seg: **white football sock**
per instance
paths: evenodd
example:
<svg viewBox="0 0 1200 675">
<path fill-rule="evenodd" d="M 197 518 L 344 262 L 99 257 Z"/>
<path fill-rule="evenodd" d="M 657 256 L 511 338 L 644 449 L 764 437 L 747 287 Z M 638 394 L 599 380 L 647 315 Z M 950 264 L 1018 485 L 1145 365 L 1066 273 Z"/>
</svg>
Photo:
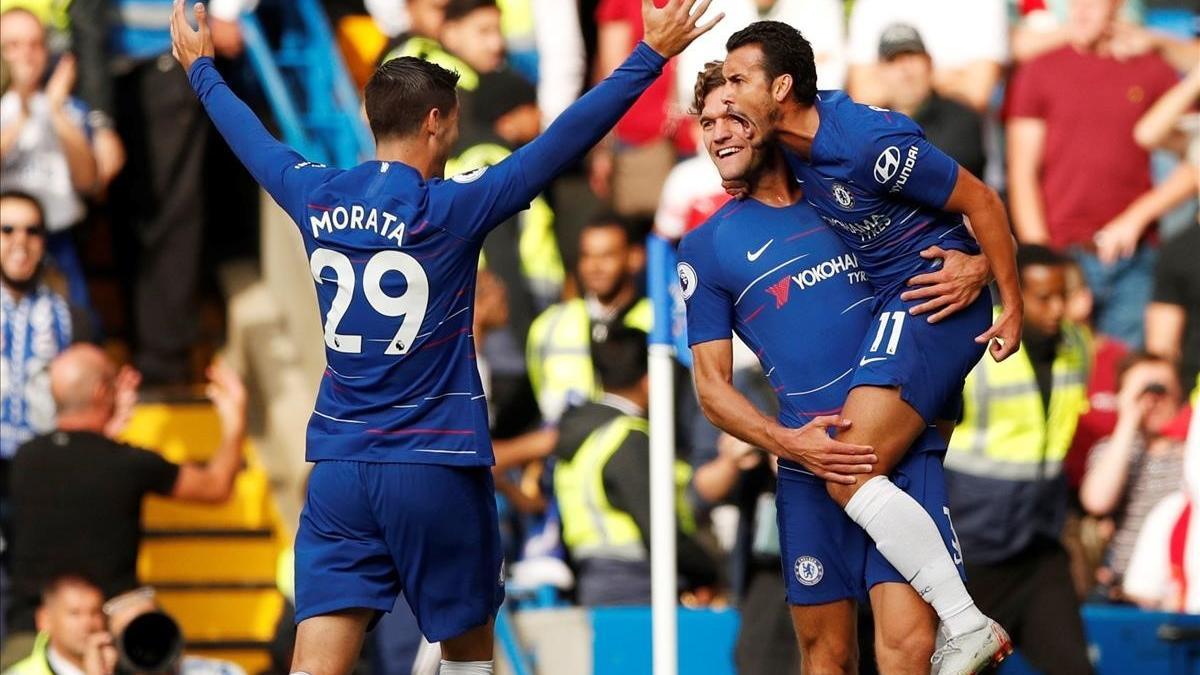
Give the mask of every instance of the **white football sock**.
<svg viewBox="0 0 1200 675">
<path fill-rule="evenodd" d="M 440 675 L 492 675 L 493 671 L 494 661 L 476 661 L 464 662 L 448 661 L 443 659 L 441 662 Z"/>
<path fill-rule="evenodd" d="M 868 481 L 858 490 L 845 507 L 846 513 L 867 532 L 883 555 L 909 582 L 927 603 L 933 606 L 951 638 L 984 627 L 988 619 L 977 609 L 967 591 L 937 527 L 930 516 L 915 499 L 895 486 L 886 476 L 876 476 Z"/>
</svg>

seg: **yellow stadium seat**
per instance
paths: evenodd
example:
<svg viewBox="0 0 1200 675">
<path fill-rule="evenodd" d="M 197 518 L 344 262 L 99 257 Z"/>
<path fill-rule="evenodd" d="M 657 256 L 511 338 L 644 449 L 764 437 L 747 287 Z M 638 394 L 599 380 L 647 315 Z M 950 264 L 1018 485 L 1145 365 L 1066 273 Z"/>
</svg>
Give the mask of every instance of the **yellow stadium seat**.
<svg viewBox="0 0 1200 675">
<path fill-rule="evenodd" d="M 237 476 L 232 497 L 222 505 L 187 504 L 156 496 L 148 497 L 143 504 L 143 539 L 137 569 L 142 582 L 154 586 L 162 607 L 179 621 L 188 642 L 187 652 L 194 655 L 232 660 L 252 674 L 268 667 L 267 642 L 272 638 L 284 601 L 276 587 L 276 565 L 280 554 L 289 544 L 271 493 L 270 482 L 251 442 L 244 447 L 245 467 Z M 154 451 L 176 463 L 207 461 L 220 442 L 220 420 L 209 403 L 156 403 L 139 405 L 121 440 Z"/>
</svg>

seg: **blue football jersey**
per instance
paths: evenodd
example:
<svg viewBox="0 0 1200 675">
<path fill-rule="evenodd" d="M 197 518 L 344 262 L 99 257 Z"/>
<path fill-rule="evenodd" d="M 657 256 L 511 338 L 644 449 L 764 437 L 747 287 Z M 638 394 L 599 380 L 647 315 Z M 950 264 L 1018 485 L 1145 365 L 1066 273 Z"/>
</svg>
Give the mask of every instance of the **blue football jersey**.
<svg viewBox="0 0 1200 675">
<path fill-rule="evenodd" d="M 691 345 L 739 336 L 757 356 L 779 402 L 779 423 L 790 428 L 801 427 L 814 417 L 839 413 L 846 399 L 862 341 L 872 327 L 872 288 L 857 256 L 823 225 L 814 210 L 804 202 L 777 209 L 752 199 L 727 203 L 701 226 L 684 237 L 679 248 L 678 276 L 686 307 L 688 340 Z M 785 460 L 789 468 L 800 468 Z"/>
<path fill-rule="evenodd" d="M 309 260 L 323 327 L 327 363 L 308 430 L 307 459 L 485 465 L 493 463 L 486 403 L 476 363 L 472 330 L 477 265 L 483 237 L 493 228 L 521 210 L 557 176 L 600 139 L 659 74 L 665 60 L 642 42 L 615 73 L 568 109 L 543 135 L 495 166 L 476 169 L 447 180 L 426 180 L 413 168 L 397 162 L 371 161 L 345 171 L 307 162 L 297 152 L 277 142 L 227 88 L 209 59 L 197 59 L 189 75 L 200 99 L 237 156 L 298 226 Z"/>
<path fill-rule="evenodd" d="M 926 139 L 919 125 L 901 113 L 856 103 L 841 91 L 820 91 L 816 103 L 820 121 L 808 161 L 791 152 L 786 152 L 790 169 L 803 187 L 805 199 L 853 252 L 882 299 L 898 292 L 912 276 L 929 271 L 930 262 L 921 258 L 918 252 L 933 245 L 978 254 L 978 245 L 963 223 L 962 215 L 942 210 L 957 181 L 958 164 Z"/>
</svg>

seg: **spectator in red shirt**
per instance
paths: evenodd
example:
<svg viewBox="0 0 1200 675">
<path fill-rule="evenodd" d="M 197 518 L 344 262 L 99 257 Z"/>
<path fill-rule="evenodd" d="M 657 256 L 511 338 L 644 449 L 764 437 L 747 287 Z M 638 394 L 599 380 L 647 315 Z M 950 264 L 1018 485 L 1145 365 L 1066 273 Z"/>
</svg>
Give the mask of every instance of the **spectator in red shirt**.
<svg viewBox="0 0 1200 675">
<path fill-rule="evenodd" d="M 1068 24 L 1072 43 L 1033 59 L 1015 72 L 1009 92 L 1008 151 L 1010 202 L 1017 235 L 1022 242 L 1047 244 L 1070 253 L 1080 264 L 1096 299 L 1096 325 L 1099 331 L 1140 347 L 1143 333 L 1142 310 L 1149 299 L 1156 253 L 1148 240 L 1153 224 L 1134 227 L 1104 226 L 1151 187 L 1148 153 L 1133 138 L 1134 125 L 1149 106 L 1179 79 L 1167 61 L 1152 53 L 1119 61 L 1110 50 L 1120 0 L 1073 0 Z M 1110 256 L 1113 251 L 1133 251 L 1128 255 Z M 1118 256 L 1110 265 L 1101 260 Z"/>
<path fill-rule="evenodd" d="M 590 183 L 594 192 L 603 199 L 611 198 L 613 210 L 624 217 L 648 219 L 654 217 L 663 184 L 676 161 L 677 151 L 673 138 L 679 129 L 678 121 L 681 117 L 670 114 L 670 103 L 673 99 L 674 63 L 670 62 L 664 67 L 661 75 L 645 92 L 618 123 L 606 142 L 593 154 Z M 596 10 L 598 29 L 594 82 L 600 81 L 618 67 L 642 38 L 642 0 L 600 0 Z M 695 145 L 688 139 L 681 139 L 683 154 L 691 154 Z"/>
</svg>

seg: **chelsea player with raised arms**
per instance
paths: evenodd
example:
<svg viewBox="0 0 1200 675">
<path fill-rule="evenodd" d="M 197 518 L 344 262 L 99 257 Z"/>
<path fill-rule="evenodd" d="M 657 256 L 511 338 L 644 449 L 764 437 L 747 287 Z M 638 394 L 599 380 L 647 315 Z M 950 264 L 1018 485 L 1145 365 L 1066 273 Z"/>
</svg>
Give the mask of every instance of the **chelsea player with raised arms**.
<svg viewBox="0 0 1200 675">
<path fill-rule="evenodd" d="M 721 100 L 721 62 L 713 62 L 698 78 L 693 109 L 698 112 L 705 146 L 723 178 L 745 180 L 749 194 L 745 200 L 728 203 L 680 243 L 678 271 L 685 303 L 696 384 L 702 406 L 717 427 L 737 431 L 737 420 L 757 420 L 757 425 L 776 428 L 776 436 L 804 435 L 804 428 L 840 427 L 838 413 L 847 395 L 861 340 L 872 327 L 872 288 L 857 259 L 805 201 L 777 146 L 752 143 L 752 130 L 730 114 Z M 876 658 L 883 673 L 920 673 L 929 671 L 938 617 L 825 490 L 825 480 L 846 482 L 869 470 L 873 458 L 868 447 L 839 445 L 826 437 L 826 449 L 800 457 L 765 437 L 763 448 L 780 457 L 776 496 L 780 549 L 792 620 L 805 673 L 858 673 L 855 600 L 869 592 L 877 633 Z M 927 429 L 889 475 L 937 524 L 944 548 L 961 560 L 948 511 L 942 465 L 946 442 L 935 429 Z M 768 418 L 732 386 L 732 339 L 735 332 L 757 355 L 779 401 L 778 421 Z M 942 276 L 928 279 L 944 302 L 977 295 L 987 282 L 987 263 L 981 257 L 943 251 L 946 261 Z M 820 323 L 819 339 L 797 339 L 796 327 Z M 765 242 L 774 242 L 750 258 L 728 253 L 758 249 Z"/>
<path fill-rule="evenodd" d="M 993 359 L 1002 360 L 1019 348 L 1023 308 L 1015 264 L 1014 243 L 1002 203 L 994 192 L 926 140 L 918 125 L 897 112 L 860 105 L 839 91 L 818 91 L 812 48 L 795 27 L 763 20 L 736 32 L 727 42 L 722 103 L 753 129 L 756 142 L 780 143 L 809 204 L 854 254 L 874 289 L 873 314 L 877 326 L 863 341 L 842 414 L 855 424 L 838 432 L 839 440 L 871 447 L 880 459 L 870 472 L 847 484 L 827 482 L 828 492 L 867 533 L 881 552 L 937 611 L 946 642 L 932 656 L 938 673 L 972 673 L 1005 656 L 1011 648 L 1007 633 L 975 607 L 933 521 L 919 504 L 890 481 L 887 475 L 929 425 L 947 425 L 956 418 L 962 384 L 989 344 Z M 954 313 L 941 312 L 926 322 L 910 317 L 914 302 L 904 297 L 907 283 L 934 265 L 920 253 L 932 245 L 971 253 L 982 247 L 999 287 L 1001 311 L 993 324 L 991 294 L 982 294 Z"/>
<path fill-rule="evenodd" d="M 491 475 L 492 449 L 471 331 L 477 264 L 486 233 L 519 211 L 605 134 L 660 73 L 664 64 L 721 19 L 699 23 L 711 0 L 667 0 L 660 9 L 643 0 L 644 40 L 614 73 L 565 111 L 545 133 L 498 164 L 442 180 L 446 159 L 458 135 L 457 74 L 418 59 L 398 58 L 381 65 L 364 89 L 365 110 L 377 144 L 376 159 L 346 170 L 313 164 L 273 138 L 216 73 L 204 6 L 195 4 L 199 32 L 188 26 L 181 0 L 177 0 L 171 23 L 174 52 L 218 130 L 250 173 L 296 223 L 307 252 L 323 321 L 327 364 L 308 430 L 306 459 L 315 463 L 295 544 L 297 637 L 292 669 L 312 675 L 341 675 L 353 670 L 367 627 L 403 593 L 425 637 L 442 645 L 441 674 L 491 674 L 494 616 L 503 598 L 502 559 Z"/>
</svg>

